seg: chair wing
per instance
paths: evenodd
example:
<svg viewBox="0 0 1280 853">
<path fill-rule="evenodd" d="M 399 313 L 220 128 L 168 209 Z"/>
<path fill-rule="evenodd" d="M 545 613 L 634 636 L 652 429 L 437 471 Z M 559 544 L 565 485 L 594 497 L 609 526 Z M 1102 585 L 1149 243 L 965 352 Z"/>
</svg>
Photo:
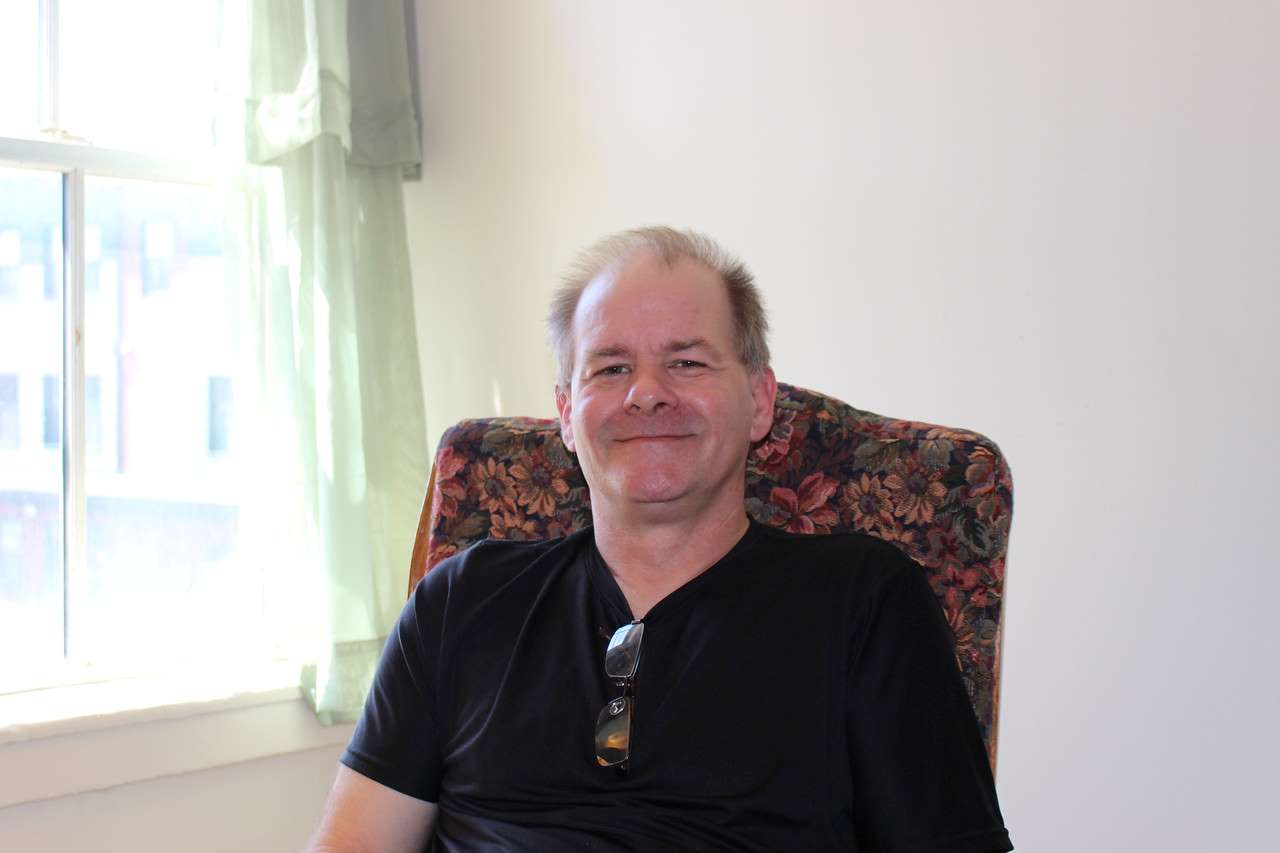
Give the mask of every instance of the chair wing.
<svg viewBox="0 0 1280 853">
<path fill-rule="evenodd" d="M 772 432 L 751 450 L 746 473 L 746 510 L 761 523 L 806 534 L 858 531 L 890 541 L 923 567 L 955 635 L 957 660 L 994 769 L 997 735 L 1005 560 L 1012 513 L 1012 483 L 1009 468 L 994 442 L 970 431 L 880 416 L 802 388 L 779 384 Z M 587 485 L 573 455 L 564 447 L 556 420 L 521 418 L 490 418 L 463 421 L 446 432 L 439 446 L 413 552 L 409 589 L 437 562 L 485 538 L 527 540 L 560 537 L 592 523 Z"/>
</svg>

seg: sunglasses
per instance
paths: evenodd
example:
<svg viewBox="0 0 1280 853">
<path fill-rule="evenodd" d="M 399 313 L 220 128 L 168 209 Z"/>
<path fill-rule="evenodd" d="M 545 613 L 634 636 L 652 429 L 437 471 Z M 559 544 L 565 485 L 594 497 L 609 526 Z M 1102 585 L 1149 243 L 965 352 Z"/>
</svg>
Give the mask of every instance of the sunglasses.
<svg viewBox="0 0 1280 853">
<path fill-rule="evenodd" d="M 622 695 L 609 701 L 599 713 L 595 729 L 595 746 L 598 765 L 606 767 L 624 765 L 630 757 L 632 720 L 634 708 L 634 678 L 638 665 L 644 628 L 644 623 L 637 621 L 619 627 L 612 635 L 605 654 L 605 672 L 622 690 Z"/>
</svg>

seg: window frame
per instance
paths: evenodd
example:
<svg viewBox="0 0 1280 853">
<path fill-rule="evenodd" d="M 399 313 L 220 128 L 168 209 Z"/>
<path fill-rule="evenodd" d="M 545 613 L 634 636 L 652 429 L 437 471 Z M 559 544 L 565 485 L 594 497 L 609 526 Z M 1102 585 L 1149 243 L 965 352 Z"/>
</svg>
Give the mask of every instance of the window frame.
<svg viewBox="0 0 1280 853">
<path fill-rule="evenodd" d="M 62 0 L 31 0 L 38 5 L 37 87 L 36 126 L 7 132 L 30 132 L 30 136 L 10 136 L 0 130 L 0 166 L 61 174 L 62 316 L 60 421 L 63 603 L 62 646 L 64 665 L 57 671 L 17 685 L 0 683 L 0 696 L 78 683 L 88 679 L 109 679 L 138 674 L 132 666 L 95 667 L 91 673 L 75 661 L 83 658 L 71 644 L 71 627 L 85 609 L 87 582 L 87 510 L 86 467 L 88 459 L 86 412 L 88 388 L 85 366 L 86 244 L 85 199 L 86 176 L 217 187 L 213 144 L 185 158 L 96 145 L 62 124 Z"/>
<path fill-rule="evenodd" d="M 63 126 L 61 111 L 61 34 L 63 9 L 61 0 L 38 0 L 37 100 L 34 126 L 0 130 L 0 167 L 57 173 L 61 179 L 61 353 L 58 425 L 61 457 L 62 665 L 41 673 L 26 673 L 20 681 L 0 682 L 0 701 L 32 691 L 69 688 L 79 684 L 156 676 L 156 668 L 132 660 L 86 666 L 87 655 L 76 646 L 74 626 L 86 611 L 88 583 L 88 497 L 85 474 L 89 461 L 86 406 L 90 380 L 86 375 L 85 320 L 88 293 L 87 268 L 86 179 L 108 178 L 217 189 L 226 170 L 220 167 L 212 143 L 179 156 L 98 145 Z M 244 662 L 251 670 L 277 666 L 287 653 L 276 647 L 263 650 L 262 658 Z M 56 247 L 49 251 L 49 262 L 57 262 Z M 78 698 L 66 705 L 73 710 L 81 705 Z M 297 685 L 296 674 L 286 683 Z"/>
<path fill-rule="evenodd" d="M 57 672 L 0 693 L 0 762 L 10 769 L 8 785 L 0 785 L 0 808 L 165 776 L 305 750 L 339 748 L 350 736 L 352 725 L 320 726 L 302 695 L 297 664 L 265 649 L 261 660 L 217 681 L 204 672 L 139 674 L 132 670 L 96 667 L 88 683 L 86 670 L 71 658 Z M 61 418 L 63 466 L 64 621 L 76 618 L 72 584 L 86 581 L 85 401 L 84 312 L 86 295 L 84 193 L 86 175 L 215 187 L 219 172 L 211 155 L 189 161 L 77 143 L 0 136 L 0 166 L 57 172 L 62 176 L 63 206 L 63 321 Z M 68 775 L 60 770 L 70 754 L 85 773 Z M 207 745 L 194 756 L 180 746 L 194 741 Z M 171 749 L 155 750 L 157 737 L 171 744 Z"/>
<path fill-rule="evenodd" d="M 71 572 L 80 585 L 86 581 L 86 527 L 87 523 L 84 323 L 87 292 L 85 200 L 86 176 L 217 187 L 226 171 L 211 148 L 178 157 L 92 144 L 60 126 L 58 73 L 60 0 L 39 0 L 38 93 L 35 128 L 0 129 L 0 166 L 59 173 L 62 184 L 61 311 L 62 325 L 59 428 L 61 432 L 64 596 L 63 620 L 64 665 L 18 685 L 0 686 L 0 764 L 8 769 L 0 788 L 0 808 L 273 756 L 312 750 L 336 751 L 351 737 L 352 725 L 321 726 L 301 689 L 298 664 L 279 646 L 266 648 L 252 661 L 238 660 L 220 670 L 205 667 L 138 674 L 139 666 L 86 668 L 67 647 L 67 626 L 75 616 Z M 81 770 L 66 774 L 69 761 Z M 58 261 L 55 248 L 47 261 Z"/>
<path fill-rule="evenodd" d="M 74 662 L 77 651 L 70 646 L 68 627 L 84 609 L 87 574 L 87 510 L 86 469 L 88 453 L 86 404 L 88 389 L 85 361 L 86 268 L 85 263 L 85 178 L 117 178 L 215 188 L 218 174 L 211 150 L 200 157 L 185 161 L 157 155 L 92 146 L 81 142 L 53 141 L 0 136 L 0 167 L 59 173 L 62 181 L 62 286 L 61 407 L 63 626 L 63 653 L 68 663 L 60 672 L 19 687 L 0 685 L 1 694 L 73 684 L 87 677 Z M 94 679 L 130 676 L 137 673 L 132 667 L 94 668 Z"/>
</svg>

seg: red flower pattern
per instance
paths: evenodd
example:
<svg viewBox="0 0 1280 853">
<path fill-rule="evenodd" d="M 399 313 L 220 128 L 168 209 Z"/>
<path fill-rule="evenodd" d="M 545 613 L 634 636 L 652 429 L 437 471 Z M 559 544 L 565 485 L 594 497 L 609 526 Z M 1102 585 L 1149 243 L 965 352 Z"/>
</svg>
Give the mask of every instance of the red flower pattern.
<svg viewBox="0 0 1280 853">
<path fill-rule="evenodd" d="M 434 566 L 440 562 L 458 551 L 457 545 L 452 541 L 443 536 L 436 535 L 431 538 L 428 551 L 427 564 L 428 569 Z"/>
<path fill-rule="evenodd" d="M 463 477 L 458 475 L 465 471 L 467 460 L 452 447 L 444 447 L 438 455 L 435 468 L 436 484 L 436 493 L 434 498 L 438 503 L 442 515 L 448 519 L 458 516 L 459 501 L 466 501 L 466 485 Z"/>
<path fill-rule="evenodd" d="M 787 471 L 792 470 L 802 463 L 803 456 L 800 450 L 808 433 L 808 419 L 797 419 L 797 412 L 793 409 L 778 409 L 775 414 L 775 420 L 770 433 L 754 450 L 749 461 L 754 471 L 766 477 L 776 479 L 782 477 Z"/>
<path fill-rule="evenodd" d="M 950 529 L 939 525 L 929 529 L 925 535 L 926 549 L 924 564 L 928 567 L 938 569 L 950 575 L 964 566 L 967 554 L 963 545 Z"/>
<path fill-rule="evenodd" d="M 965 478 L 969 488 L 969 494 L 974 503 L 977 517 L 988 524 L 999 521 L 1008 513 L 1008 507 L 1002 498 L 999 479 L 1000 469 L 997 458 L 986 448 L 979 447 L 969 456 L 969 463 L 965 470 Z"/>
<path fill-rule="evenodd" d="M 825 504 L 839 486 L 839 482 L 820 473 L 814 473 L 801 482 L 798 492 L 780 487 L 772 488 L 770 499 L 775 509 L 775 524 L 793 532 L 804 533 L 829 533 L 831 525 L 837 523 L 839 518 L 836 512 Z"/>
</svg>

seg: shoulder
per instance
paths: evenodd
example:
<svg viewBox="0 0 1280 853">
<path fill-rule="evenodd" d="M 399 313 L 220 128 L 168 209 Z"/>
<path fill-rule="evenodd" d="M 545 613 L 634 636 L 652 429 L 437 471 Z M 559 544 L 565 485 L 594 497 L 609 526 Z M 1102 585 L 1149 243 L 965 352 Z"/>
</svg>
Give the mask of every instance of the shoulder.
<svg viewBox="0 0 1280 853">
<path fill-rule="evenodd" d="M 785 571 L 791 579 L 789 583 L 810 586 L 815 594 L 832 596 L 842 602 L 842 606 L 858 623 L 882 619 L 900 620 L 904 614 L 911 614 L 914 619 L 932 619 L 939 606 L 926 569 L 893 543 L 864 533 L 800 534 L 763 526 L 758 552 L 765 571 L 774 572 Z"/>
<path fill-rule="evenodd" d="M 505 591 L 516 594 L 522 589 L 538 586 L 560 568 L 572 562 L 585 543 L 591 540 L 591 528 L 561 538 L 537 541 L 515 541 L 486 539 L 443 561 L 426 573 L 413 591 L 413 600 L 420 606 L 443 606 L 446 602 L 451 610 L 470 604 L 475 605 Z"/>
<path fill-rule="evenodd" d="M 861 581 L 875 585 L 902 574 L 922 574 L 922 567 L 892 543 L 867 534 L 855 532 L 824 534 L 801 534 L 754 523 L 758 531 L 758 554 L 768 560 L 793 570 L 800 569 L 849 572 Z"/>
</svg>

